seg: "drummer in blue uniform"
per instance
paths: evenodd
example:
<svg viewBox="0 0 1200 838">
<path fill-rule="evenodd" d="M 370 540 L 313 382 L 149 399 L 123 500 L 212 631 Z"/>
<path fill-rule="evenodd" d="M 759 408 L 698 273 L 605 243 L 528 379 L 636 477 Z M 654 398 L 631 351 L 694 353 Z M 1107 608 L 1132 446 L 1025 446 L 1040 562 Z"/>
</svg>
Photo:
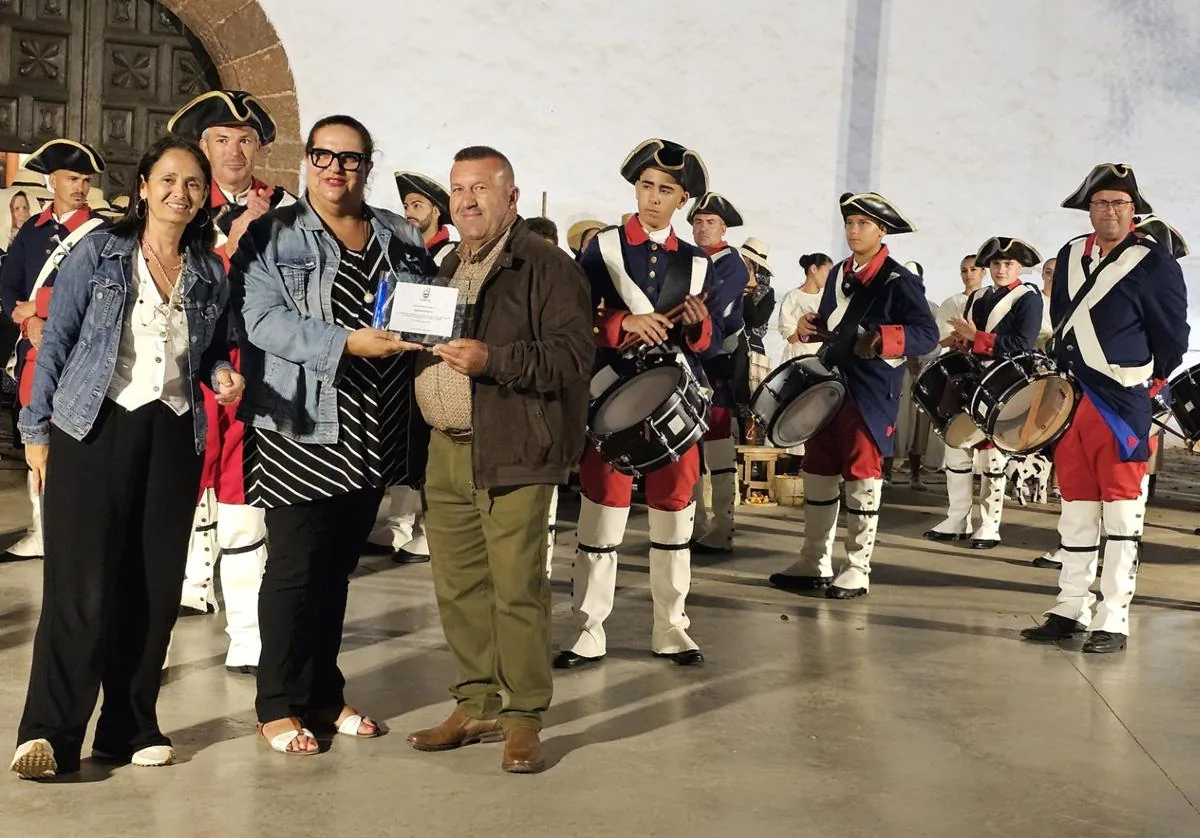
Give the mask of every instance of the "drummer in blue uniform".
<svg viewBox="0 0 1200 838">
<path fill-rule="evenodd" d="M 707 192 L 697 200 L 688 216 L 696 243 L 712 260 L 716 285 L 713 298 L 707 301 L 709 310 L 720 320 L 723 337 L 718 354 L 704 362 L 703 366 L 714 394 L 709 413 L 709 427 L 701 444 L 702 474 L 696 485 L 695 536 L 690 547 L 694 553 L 711 554 L 730 553 L 733 548 L 735 502 L 738 489 L 736 454 L 737 427 L 735 423 L 738 346 L 744 330 L 742 297 L 749 280 L 749 272 L 739 252 L 728 244 L 724 237 L 729 228 L 742 226 L 744 220 L 732 203 L 717 192 Z M 711 487 L 711 520 L 705 498 L 703 471 L 708 473 Z"/>
<path fill-rule="evenodd" d="M 670 140 L 648 139 L 632 151 L 621 166 L 621 175 L 634 186 L 638 210 L 620 226 L 603 229 L 589 243 L 580 261 L 590 281 L 596 308 L 597 371 L 592 384 L 593 399 L 633 371 L 630 360 L 619 358 L 616 348 L 632 335 L 659 351 L 678 353 L 697 378 L 702 375 L 700 360 L 715 355 L 721 345 L 721 319 L 710 316 L 704 298 L 719 299 L 712 264 L 703 250 L 678 238 L 670 223 L 675 212 L 707 189 L 708 174 L 698 153 Z M 573 643 L 553 660 L 555 668 L 573 668 L 601 661 L 607 652 L 604 622 L 613 608 L 617 571 L 617 550 L 623 540 L 632 495 L 632 478 L 614 469 L 589 445 L 580 462 L 581 504 L 573 582 L 573 601 L 578 633 Z M 652 652 L 683 666 L 703 663 L 703 654 L 688 632 L 690 623 L 684 607 L 690 584 L 690 548 L 694 519 L 693 489 L 699 477 L 699 453 L 693 445 L 677 461 L 644 475 L 650 534 L 649 577 L 653 607 Z M 664 313 L 682 300 L 681 321 L 675 326 Z"/>
<path fill-rule="evenodd" d="M 58 265 L 74 245 L 92 230 L 105 224 L 103 219 L 91 213 L 86 202 L 93 178 L 104 171 L 104 163 L 99 153 L 89 145 L 67 139 L 55 139 L 44 144 L 27 159 L 25 168 L 48 177 L 48 185 L 53 197 L 40 214 L 30 219 L 17 234 L 0 270 L 0 305 L 4 314 L 20 327 L 21 337 L 17 345 L 16 375 L 20 404 L 27 405 L 31 392 L 37 352 L 46 320 Z M 32 522 L 25 537 L 7 550 L 9 558 L 32 558 L 42 556 L 41 504 L 31 476 L 29 480 L 29 495 L 33 510 Z"/>
<path fill-rule="evenodd" d="M 770 576 L 771 585 L 790 591 L 824 589 L 828 598 L 847 599 L 868 594 L 870 563 L 877 531 L 883 457 L 892 455 L 904 358 L 932 352 L 938 341 L 938 329 L 928 304 L 921 279 L 891 257 L 883 236 L 913 232 L 914 226 L 883 196 L 873 193 L 845 193 L 839 201 L 851 255 L 831 272 L 817 314 L 804 315 L 796 331 L 805 342 L 827 334 L 823 357 L 844 379 L 847 392 L 837 416 L 808 442 L 802 468 L 805 498 L 805 539 L 798 560 L 783 572 Z M 847 557 L 835 577 L 831 554 L 839 509 L 839 487 L 844 479 L 847 511 Z"/>
<path fill-rule="evenodd" d="M 1049 351 L 1074 378 L 1083 392 L 1071 425 L 1056 445 L 1054 458 L 1063 502 L 1059 523 L 1060 593 L 1042 625 L 1022 631 L 1023 638 L 1036 642 L 1054 642 L 1090 632 L 1081 650 L 1105 654 L 1125 649 L 1130 631 L 1129 606 L 1135 591 L 1146 499 L 1144 488 L 1151 448 L 1152 399 L 1172 370 L 1180 364 L 1188 345 L 1187 294 L 1182 272 L 1170 249 L 1134 228 L 1134 213 L 1152 213 L 1152 208 L 1139 191 L 1132 167 L 1119 162 L 1098 165 L 1062 206 L 1089 212 L 1094 232 L 1072 239 L 1058 253 L 1051 295 L 1051 318 L 1057 327 Z M 1096 577 L 1102 528 L 1105 536 L 1100 606 L 1090 589 Z"/>
<path fill-rule="evenodd" d="M 993 285 L 973 292 L 968 298 L 963 317 L 950 318 L 954 349 L 971 354 L 984 365 L 1033 350 L 1042 322 L 1042 295 L 1036 286 L 1020 281 L 1021 272 L 1042 262 L 1042 258 L 1035 248 L 1020 239 L 993 236 L 983 244 L 975 257 L 978 267 L 990 269 Z M 1005 490 L 1007 457 L 990 442 L 984 441 L 975 446 L 973 450 L 947 447 L 945 461 L 948 502 L 948 517 L 923 535 L 932 541 L 950 541 L 971 538 L 970 546 L 975 549 L 991 549 L 999 544 Z M 974 470 L 981 474 L 980 509 L 981 525 L 972 533 Z"/>
</svg>

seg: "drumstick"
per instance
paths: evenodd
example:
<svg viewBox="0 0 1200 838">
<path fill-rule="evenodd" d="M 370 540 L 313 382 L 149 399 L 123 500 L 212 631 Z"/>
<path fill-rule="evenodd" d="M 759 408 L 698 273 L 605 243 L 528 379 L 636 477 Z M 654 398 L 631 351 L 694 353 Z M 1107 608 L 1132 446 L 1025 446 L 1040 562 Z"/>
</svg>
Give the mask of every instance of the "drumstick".
<svg viewBox="0 0 1200 838">
<path fill-rule="evenodd" d="M 1047 381 L 1044 377 L 1035 383 L 1029 411 L 1019 436 L 1019 446 L 1022 450 L 1026 448 L 1030 434 L 1035 428 Z"/>
<path fill-rule="evenodd" d="M 631 335 L 618 347 L 618 351 L 622 353 L 626 352 L 640 345 L 644 340 L 640 335 Z M 682 319 L 685 308 L 685 303 L 681 303 L 664 314 L 672 323 L 673 325 L 677 325 Z M 705 299 L 705 294 L 702 293 L 696 297 L 702 301 Z"/>
</svg>

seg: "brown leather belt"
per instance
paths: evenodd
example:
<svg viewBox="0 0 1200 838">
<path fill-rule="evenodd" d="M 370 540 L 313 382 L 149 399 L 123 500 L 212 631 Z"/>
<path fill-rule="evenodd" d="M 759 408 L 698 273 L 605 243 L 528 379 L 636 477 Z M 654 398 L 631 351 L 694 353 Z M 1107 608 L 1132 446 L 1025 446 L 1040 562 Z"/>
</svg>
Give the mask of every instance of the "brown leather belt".
<svg viewBox="0 0 1200 838">
<path fill-rule="evenodd" d="M 445 429 L 439 429 L 438 432 L 454 443 L 459 444 L 468 444 L 473 442 L 473 431 L 469 429 L 465 430 Z"/>
</svg>

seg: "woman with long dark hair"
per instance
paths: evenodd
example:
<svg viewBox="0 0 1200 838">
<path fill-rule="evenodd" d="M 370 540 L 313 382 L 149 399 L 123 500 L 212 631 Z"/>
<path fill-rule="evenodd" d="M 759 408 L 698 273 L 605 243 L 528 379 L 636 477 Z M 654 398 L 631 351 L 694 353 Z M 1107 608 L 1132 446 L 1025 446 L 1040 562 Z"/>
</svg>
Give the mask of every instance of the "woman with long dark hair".
<svg viewBox="0 0 1200 838">
<path fill-rule="evenodd" d="M 358 120 L 339 114 L 318 121 L 307 138 L 307 189 L 300 202 L 262 217 L 250 227 L 233 262 L 231 281 L 245 292 L 240 311 L 246 334 L 241 357 L 248 383 L 247 398 L 239 414 L 246 422 L 246 502 L 266 509 L 268 560 L 258 599 L 262 648 L 258 669 L 256 707 L 262 737 L 276 751 L 296 755 L 316 754 L 319 747 L 309 727 L 323 725 L 348 736 L 375 737 L 379 726 L 344 701 L 345 680 L 337 664 L 347 603 L 349 578 L 363 552 L 385 489 L 395 485 L 415 485 L 423 475 L 428 433 L 413 400 L 413 345 L 372 327 L 374 303 L 383 270 L 408 279 L 433 276 L 437 270 L 416 229 L 401 216 L 366 205 L 364 196 L 374 148 L 370 133 Z"/>
<path fill-rule="evenodd" d="M 93 757 L 153 767 L 175 761 L 170 740 L 160 732 L 156 714 L 161 669 L 176 616 L 200 472 L 205 423 L 199 387 L 203 381 L 227 404 L 241 397 L 242 380 L 223 358 L 228 290 L 220 262 L 212 253 L 213 228 L 203 212 L 212 176 L 203 152 L 189 141 L 167 136 L 153 144 L 139 162 L 128 213 L 116 226 L 91 232 L 61 264 L 38 358 L 31 402 L 20 414 L 27 461 L 44 494 L 45 546 L 43 607 L 34 643 L 32 671 L 12 771 L 32 780 L 78 771 L 84 734 L 102 685 L 104 698 L 93 744 Z"/>
</svg>

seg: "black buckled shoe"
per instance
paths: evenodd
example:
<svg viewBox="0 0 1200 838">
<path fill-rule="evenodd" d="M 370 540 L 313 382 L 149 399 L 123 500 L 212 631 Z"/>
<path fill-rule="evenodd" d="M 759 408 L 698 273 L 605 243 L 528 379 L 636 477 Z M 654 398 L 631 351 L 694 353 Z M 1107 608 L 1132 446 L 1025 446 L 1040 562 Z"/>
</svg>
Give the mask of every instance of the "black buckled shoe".
<svg viewBox="0 0 1200 838">
<path fill-rule="evenodd" d="M 1037 557 L 1031 561 L 1032 566 L 1043 569 L 1051 569 L 1062 570 L 1062 563 L 1051 558 L 1052 554 L 1047 554 Z"/>
<path fill-rule="evenodd" d="M 989 550 L 994 548 L 1000 544 L 1000 539 L 972 539 L 970 543 L 970 548 L 978 550 Z"/>
<path fill-rule="evenodd" d="M 946 533 L 932 529 L 925 532 L 922 536 L 926 539 L 937 542 L 944 542 L 966 540 L 970 536 L 965 533 Z"/>
<path fill-rule="evenodd" d="M 826 589 L 833 581 L 833 576 L 799 576 L 780 573 L 775 573 L 770 575 L 768 580 L 771 585 L 782 590 L 793 592 L 809 591 Z"/>
<path fill-rule="evenodd" d="M 1094 631 L 1082 646 L 1080 650 L 1086 653 L 1096 653 L 1101 654 L 1117 652 L 1125 650 L 1127 646 L 1127 635 L 1104 631 Z"/>
<path fill-rule="evenodd" d="M 825 591 L 825 598 L 842 600 L 855 598 L 865 596 L 869 591 L 865 588 L 859 588 L 851 589 L 835 586 L 831 584 Z"/>
<path fill-rule="evenodd" d="M 704 661 L 703 655 L 699 649 L 694 649 L 675 653 L 654 653 L 656 657 L 667 658 L 677 665 L 682 666 L 693 666 L 702 665 Z"/>
<path fill-rule="evenodd" d="M 593 664 L 598 663 L 604 659 L 604 655 L 590 657 L 579 655 L 569 650 L 563 650 L 553 659 L 552 664 L 553 668 L 558 669 L 571 669 L 578 668 Z"/>
<path fill-rule="evenodd" d="M 227 673 L 232 674 L 249 675 L 247 676 L 257 677 L 258 671 L 258 667 L 255 665 L 247 665 L 226 665 L 226 669 Z"/>
<path fill-rule="evenodd" d="M 1081 623 L 1056 614 L 1050 614 L 1041 625 L 1022 630 L 1021 635 L 1025 640 L 1042 643 L 1053 643 L 1073 637 L 1087 632 L 1087 627 Z"/>
</svg>

